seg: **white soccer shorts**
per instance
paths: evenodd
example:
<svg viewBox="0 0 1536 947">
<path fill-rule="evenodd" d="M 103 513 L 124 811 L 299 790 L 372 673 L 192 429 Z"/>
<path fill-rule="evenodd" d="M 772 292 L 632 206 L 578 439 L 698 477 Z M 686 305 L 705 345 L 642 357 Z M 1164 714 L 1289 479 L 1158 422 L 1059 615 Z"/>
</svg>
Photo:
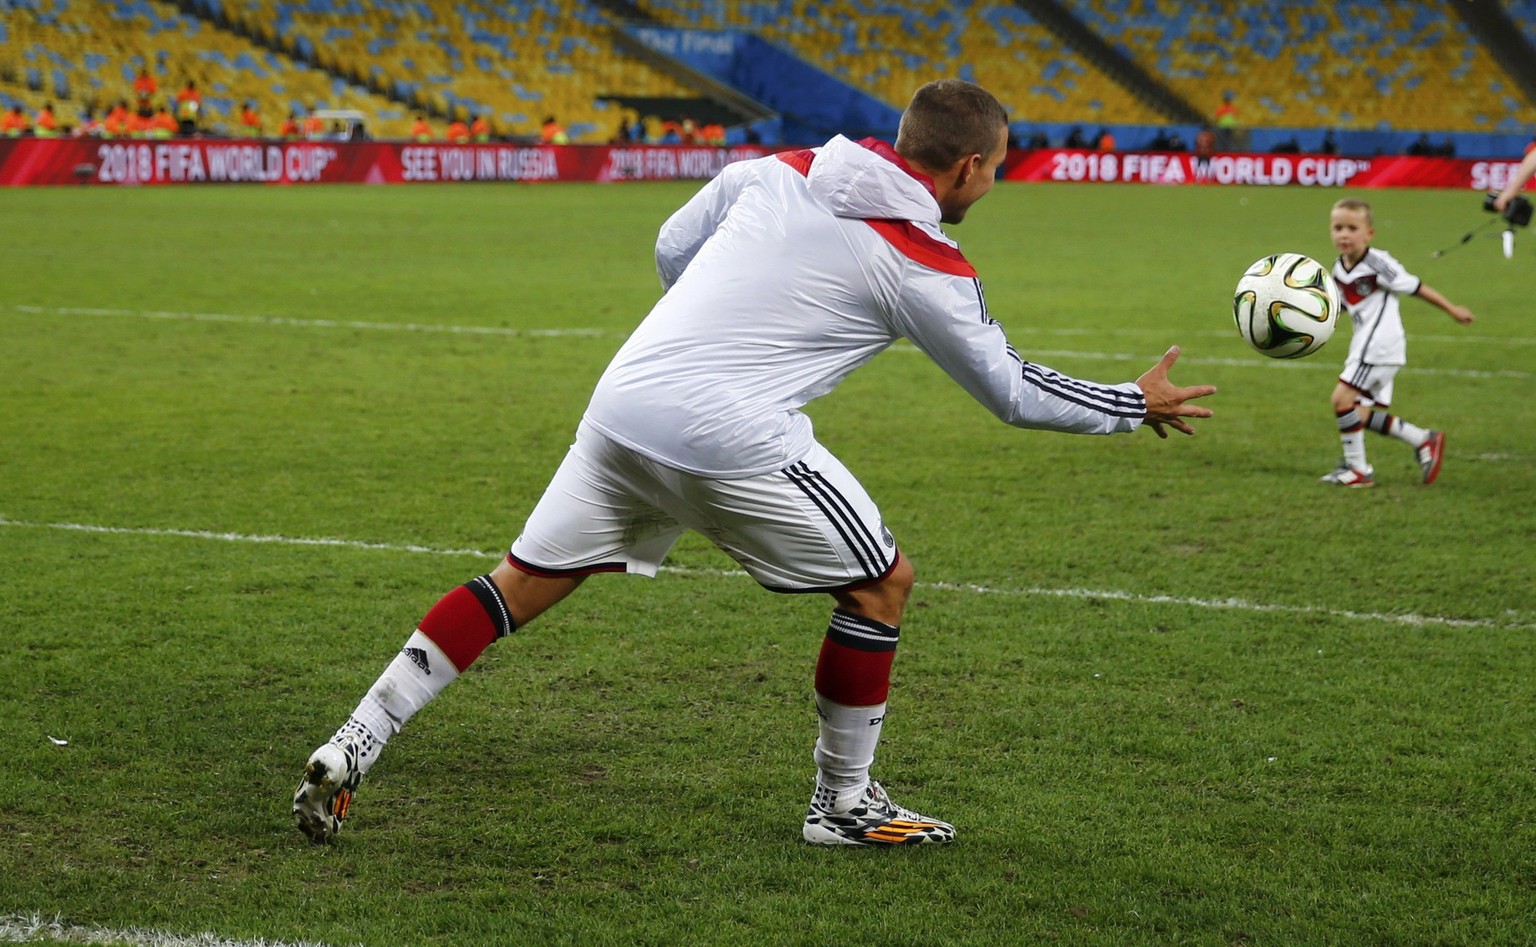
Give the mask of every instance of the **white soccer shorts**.
<svg viewBox="0 0 1536 947">
<path fill-rule="evenodd" d="M 1403 366 L 1399 365 L 1383 365 L 1369 364 L 1353 357 L 1348 359 L 1339 377 L 1340 381 L 1362 393 L 1361 403 L 1367 406 L 1389 406 L 1392 400 L 1395 376 Z"/>
<path fill-rule="evenodd" d="M 677 470 L 637 453 L 582 424 L 575 441 L 509 552 L 512 565 L 536 575 L 581 575 L 602 572 L 628 572 L 653 576 L 683 531 L 691 528 L 710 539 L 767 589 L 785 592 L 837 591 L 885 577 L 898 561 L 895 539 L 884 526 L 878 508 L 854 476 L 827 450 L 817 443 L 807 457 L 783 470 L 739 479 L 708 478 Z"/>
</svg>

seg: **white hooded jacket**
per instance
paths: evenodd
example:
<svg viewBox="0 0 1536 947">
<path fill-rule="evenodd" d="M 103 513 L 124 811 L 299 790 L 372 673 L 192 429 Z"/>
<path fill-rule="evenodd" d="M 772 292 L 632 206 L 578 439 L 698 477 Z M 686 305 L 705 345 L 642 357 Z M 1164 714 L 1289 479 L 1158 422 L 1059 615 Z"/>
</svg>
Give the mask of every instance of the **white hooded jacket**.
<svg viewBox="0 0 1536 947">
<path fill-rule="evenodd" d="M 608 437 L 668 466 L 704 476 L 734 478 L 782 469 L 802 459 L 814 443 L 811 420 L 799 410 L 898 339 L 907 338 L 1001 420 L 1019 427 L 1094 434 L 1135 431 L 1145 416 L 1145 398 L 1136 383 L 1105 385 L 1072 378 L 1021 359 L 987 311 L 980 280 L 953 242 L 940 231 L 940 209 L 927 178 L 917 175 L 886 145 L 872 140 L 856 143 L 838 135 L 819 149 L 783 153 L 729 165 L 663 225 L 656 246 L 656 263 L 666 293 L 616 355 L 597 385 L 583 421 Z"/>
</svg>

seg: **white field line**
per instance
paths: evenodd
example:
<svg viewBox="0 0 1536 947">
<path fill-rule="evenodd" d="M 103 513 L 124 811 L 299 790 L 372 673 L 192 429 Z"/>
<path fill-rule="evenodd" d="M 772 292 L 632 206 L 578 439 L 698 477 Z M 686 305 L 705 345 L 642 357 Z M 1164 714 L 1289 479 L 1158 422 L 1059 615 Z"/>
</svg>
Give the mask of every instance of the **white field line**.
<svg viewBox="0 0 1536 947">
<path fill-rule="evenodd" d="M 1536 630 L 1536 624 L 1513 612 L 1508 619 L 1463 619 L 1430 615 L 1366 612 L 1319 607 L 1260 603 L 1234 598 L 1202 598 L 1167 595 L 1152 595 L 1104 589 L 1027 587 L 1009 588 L 966 583 L 936 581 L 917 583 L 917 589 L 1011 597 L 1038 597 L 1112 601 L 1146 605 L 1161 605 L 1253 613 L 1311 615 L 1366 622 L 1375 622 L 1421 627 L 1484 629 Z M 476 558 L 487 560 L 500 559 L 505 553 L 471 549 L 448 549 L 409 544 L 380 543 L 329 538 L 295 537 L 181 529 L 124 527 L 74 523 L 17 521 L 0 516 L 0 528 L 24 528 L 72 531 L 88 533 L 173 537 L 237 543 L 263 543 Z M 663 566 L 662 571 L 676 575 L 709 578 L 746 578 L 745 571 Z"/>
<path fill-rule="evenodd" d="M 324 947 L 316 941 L 289 942 L 265 940 L 235 940 L 208 933 L 186 936 L 138 928 L 115 929 L 67 924 L 57 917 L 46 920 L 37 915 L 0 915 L 0 943 L 60 942 L 96 945 L 131 945 L 135 947 Z"/>
<path fill-rule="evenodd" d="M 126 317 L 150 319 L 316 328 L 523 337 L 554 337 L 571 336 L 586 337 L 621 336 L 625 333 L 602 329 L 577 327 L 542 329 L 523 329 L 489 326 L 466 326 L 446 324 L 397 323 L 345 320 L 311 319 L 265 316 L 67 307 L 44 307 L 13 304 L 9 308 L 27 314 L 70 316 L 76 315 Z"/>
<path fill-rule="evenodd" d="M 222 314 L 132 310 L 79 307 L 50 307 L 10 304 L 10 310 L 34 315 L 99 316 L 312 328 L 520 337 L 625 337 L 627 332 L 586 327 L 537 329 L 443 324 L 398 323 Z M 1182 364 L 1316 370 L 1336 373 L 1340 365 L 1316 359 L 1300 361 L 1280 361 L 1261 358 L 1214 358 L 1192 355 L 1183 357 Z M 1033 349 L 1020 353 L 1032 360 L 1039 358 L 1069 358 L 1094 361 L 1154 362 L 1157 355 L 1144 352 L 1137 354 Z M 1471 378 L 1531 378 L 1530 372 L 1508 369 L 1489 371 L 1438 368 L 1414 365 L 1413 374 Z M 1495 338 L 1470 335 L 1464 338 L 1449 336 L 1414 337 L 1419 341 L 1488 342 L 1504 345 L 1536 345 L 1536 338 Z M 1102 336 L 1104 332 L 1086 329 L 1024 328 L 1013 331 L 1015 337 L 1034 335 L 1079 336 L 1092 334 Z M 1114 330 L 1116 335 L 1156 333 L 1166 335 L 1166 330 L 1154 329 Z M 1230 338 L 1231 332 L 1195 332 L 1194 338 Z M 911 344 L 899 343 L 891 351 L 918 352 Z"/>
</svg>

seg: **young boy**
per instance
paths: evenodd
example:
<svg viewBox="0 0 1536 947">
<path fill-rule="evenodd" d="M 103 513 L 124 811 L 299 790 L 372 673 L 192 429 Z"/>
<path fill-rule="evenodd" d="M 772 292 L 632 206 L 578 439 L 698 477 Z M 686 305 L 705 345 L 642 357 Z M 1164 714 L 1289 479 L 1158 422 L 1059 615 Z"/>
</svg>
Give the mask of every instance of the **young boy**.
<svg viewBox="0 0 1536 947">
<path fill-rule="evenodd" d="M 1333 243 L 1340 255 L 1331 270 L 1354 326 L 1346 363 L 1331 397 L 1345 456 L 1337 469 L 1321 478 L 1321 482 L 1348 487 L 1374 487 L 1373 469 L 1367 462 L 1363 434 L 1366 429 L 1395 437 L 1414 447 L 1425 485 L 1434 482 L 1442 465 L 1445 438 L 1443 432 L 1421 428 L 1388 413 L 1395 376 L 1406 360 L 1406 339 L 1397 294 L 1415 295 L 1446 311 L 1457 323 L 1468 324 L 1474 319 L 1470 309 L 1453 303 L 1404 269 L 1390 254 L 1370 246 L 1374 233 L 1370 203 L 1356 199 L 1341 199 L 1332 207 L 1330 229 Z"/>
</svg>

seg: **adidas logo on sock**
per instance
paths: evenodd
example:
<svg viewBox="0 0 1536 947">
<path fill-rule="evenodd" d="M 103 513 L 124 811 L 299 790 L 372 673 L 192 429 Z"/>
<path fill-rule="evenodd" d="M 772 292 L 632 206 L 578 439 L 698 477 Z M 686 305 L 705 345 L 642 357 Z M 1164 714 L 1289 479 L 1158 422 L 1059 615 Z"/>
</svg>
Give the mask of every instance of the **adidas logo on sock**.
<svg viewBox="0 0 1536 947">
<path fill-rule="evenodd" d="M 427 654 L 425 650 L 421 648 L 410 647 L 402 649 L 402 652 L 426 674 L 431 675 L 431 671 Z"/>
</svg>

